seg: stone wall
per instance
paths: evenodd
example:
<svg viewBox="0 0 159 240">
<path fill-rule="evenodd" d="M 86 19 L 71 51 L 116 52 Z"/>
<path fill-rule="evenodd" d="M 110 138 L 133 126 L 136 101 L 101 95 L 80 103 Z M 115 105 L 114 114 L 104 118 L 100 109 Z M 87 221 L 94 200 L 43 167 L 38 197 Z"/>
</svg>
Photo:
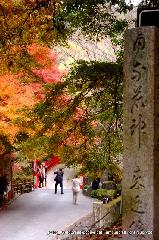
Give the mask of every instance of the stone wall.
<svg viewBox="0 0 159 240">
<path fill-rule="evenodd" d="M 95 226 L 95 228 L 100 228 L 104 227 L 111 226 L 118 220 L 121 214 L 121 197 L 117 197 L 119 198 L 115 199 L 107 204 L 103 204 L 102 202 L 94 202 L 93 205 L 93 214 Z"/>
<path fill-rule="evenodd" d="M 100 228 L 114 225 L 115 221 L 116 223 L 119 218 L 121 213 L 121 197 L 118 197 L 118 198 L 112 201 L 107 204 L 103 204 L 102 202 L 94 202 L 93 205 L 93 211 L 88 214 L 82 218 L 75 222 L 75 223 L 64 229 L 62 230 L 66 232 L 68 231 L 72 231 L 72 234 L 68 235 L 67 236 L 63 235 L 57 236 L 53 236 L 52 235 L 51 240 L 67 240 L 65 239 L 71 240 L 80 238 L 80 235 L 73 234 L 74 233 L 80 231 L 93 231 Z"/>
</svg>

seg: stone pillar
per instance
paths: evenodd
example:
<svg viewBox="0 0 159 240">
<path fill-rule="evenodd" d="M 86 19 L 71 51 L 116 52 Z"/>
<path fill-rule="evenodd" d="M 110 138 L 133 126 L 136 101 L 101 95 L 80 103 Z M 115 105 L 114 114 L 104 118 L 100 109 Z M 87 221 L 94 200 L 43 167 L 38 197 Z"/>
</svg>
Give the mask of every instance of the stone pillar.
<svg viewBox="0 0 159 240">
<path fill-rule="evenodd" d="M 123 235 L 123 239 L 150 239 L 159 240 L 159 29 L 152 27 L 142 27 L 129 30 L 126 36 L 126 41 L 124 61 L 124 143 L 124 172 L 122 188 L 123 188 L 123 229 L 128 233 Z"/>
</svg>

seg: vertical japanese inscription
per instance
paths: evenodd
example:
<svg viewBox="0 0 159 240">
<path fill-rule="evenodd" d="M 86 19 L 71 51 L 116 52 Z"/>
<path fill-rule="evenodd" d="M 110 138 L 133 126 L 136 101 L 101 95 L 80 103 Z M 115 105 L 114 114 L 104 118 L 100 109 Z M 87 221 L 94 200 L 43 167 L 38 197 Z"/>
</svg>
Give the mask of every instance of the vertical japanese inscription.
<svg viewBox="0 0 159 240">
<path fill-rule="evenodd" d="M 143 116 L 142 109 L 146 107 L 146 100 L 144 96 L 143 89 L 143 83 L 146 79 L 146 72 L 147 68 L 143 62 L 143 57 L 145 46 L 145 40 L 144 36 L 140 33 L 137 37 L 134 43 L 133 48 L 133 63 L 131 76 L 132 88 L 131 104 L 130 109 L 131 114 L 132 118 L 131 122 L 130 131 L 131 136 L 133 136 L 137 134 L 138 140 L 138 147 L 140 148 L 142 144 L 142 138 L 143 134 L 145 134 L 146 127 L 146 123 Z"/>
<path fill-rule="evenodd" d="M 137 166 L 133 173 L 132 185 L 130 187 L 131 190 L 134 190 L 135 194 L 134 193 L 135 198 L 134 196 L 134 201 L 131 208 L 131 211 L 135 212 L 139 214 L 143 214 L 145 213 L 143 205 L 143 202 L 140 196 L 140 191 L 142 191 L 145 187 L 143 183 L 142 175 L 141 170 L 139 166 Z"/>
<path fill-rule="evenodd" d="M 130 98 L 130 104 L 129 108 L 131 125 L 130 123 L 130 135 L 134 140 L 135 145 L 137 140 L 137 146 L 136 151 L 139 151 L 143 144 L 144 134 L 146 134 L 146 127 L 147 127 L 144 114 L 147 103 L 145 94 L 144 89 L 144 84 L 147 79 L 147 68 L 144 57 L 145 52 L 146 42 L 144 37 L 142 33 L 139 33 L 136 39 L 133 44 L 133 59 L 130 78 L 131 93 Z M 134 230 L 143 231 L 145 228 L 142 216 L 145 214 L 144 201 L 141 193 L 145 190 L 144 179 L 144 175 L 142 171 L 142 166 L 140 165 L 140 161 L 138 158 L 139 164 L 135 166 L 131 179 L 131 183 L 129 187 L 133 197 L 133 201 L 130 209 L 133 214 L 134 218 L 129 226 L 129 230 Z"/>
<path fill-rule="evenodd" d="M 144 204 L 143 200 L 140 195 L 141 191 L 145 189 L 145 187 L 143 183 L 143 179 L 142 172 L 139 166 L 137 165 L 133 172 L 132 181 L 132 183 L 130 187 L 130 190 L 133 190 L 133 196 L 134 196 L 131 208 L 131 210 L 134 214 L 134 218 L 132 222 L 129 227 L 129 230 L 136 231 L 145 231 L 144 224 L 142 221 L 142 215 L 145 214 Z"/>
</svg>

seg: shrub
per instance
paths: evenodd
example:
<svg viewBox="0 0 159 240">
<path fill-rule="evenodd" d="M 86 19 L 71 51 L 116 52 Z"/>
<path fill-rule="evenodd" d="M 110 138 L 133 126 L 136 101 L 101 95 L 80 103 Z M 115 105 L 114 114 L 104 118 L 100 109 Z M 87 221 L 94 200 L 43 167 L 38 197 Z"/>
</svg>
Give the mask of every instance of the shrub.
<svg viewBox="0 0 159 240">
<path fill-rule="evenodd" d="M 106 195 L 109 199 L 110 200 L 114 199 L 117 195 L 117 194 L 116 190 L 111 189 L 113 190 L 100 189 L 96 189 L 98 190 L 93 190 L 91 194 L 91 197 L 96 198 L 100 200 L 102 200 Z"/>
<path fill-rule="evenodd" d="M 117 165 L 113 163 L 110 163 L 109 166 L 109 172 L 113 179 L 116 183 L 120 183 L 122 179 L 122 172 L 121 168 Z"/>
<path fill-rule="evenodd" d="M 32 182 L 33 180 L 33 175 L 28 175 L 28 176 L 21 174 L 17 175 L 13 177 L 13 182 L 16 184 L 18 184 L 22 182 Z"/>
<path fill-rule="evenodd" d="M 117 190 L 117 194 L 120 195 L 121 195 L 122 189 L 122 184 L 116 184 Z"/>
<path fill-rule="evenodd" d="M 84 185 L 83 188 L 83 189 L 87 190 L 89 186 L 88 185 Z"/>
<path fill-rule="evenodd" d="M 116 184 L 112 181 L 104 181 L 102 184 L 102 188 L 105 189 L 109 190 L 114 189 L 116 189 Z"/>
</svg>

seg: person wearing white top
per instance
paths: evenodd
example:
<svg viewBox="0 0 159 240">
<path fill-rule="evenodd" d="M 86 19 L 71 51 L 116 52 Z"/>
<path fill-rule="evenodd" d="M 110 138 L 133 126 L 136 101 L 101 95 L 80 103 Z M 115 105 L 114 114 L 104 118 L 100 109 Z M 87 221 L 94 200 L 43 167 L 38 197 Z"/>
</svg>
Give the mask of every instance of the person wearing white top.
<svg viewBox="0 0 159 240">
<path fill-rule="evenodd" d="M 80 191 L 80 184 L 81 182 L 77 175 L 76 175 L 74 179 L 72 179 L 72 182 L 73 186 L 72 184 L 73 198 L 73 204 L 77 204 L 77 198 L 78 194 Z"/>
</svg>

